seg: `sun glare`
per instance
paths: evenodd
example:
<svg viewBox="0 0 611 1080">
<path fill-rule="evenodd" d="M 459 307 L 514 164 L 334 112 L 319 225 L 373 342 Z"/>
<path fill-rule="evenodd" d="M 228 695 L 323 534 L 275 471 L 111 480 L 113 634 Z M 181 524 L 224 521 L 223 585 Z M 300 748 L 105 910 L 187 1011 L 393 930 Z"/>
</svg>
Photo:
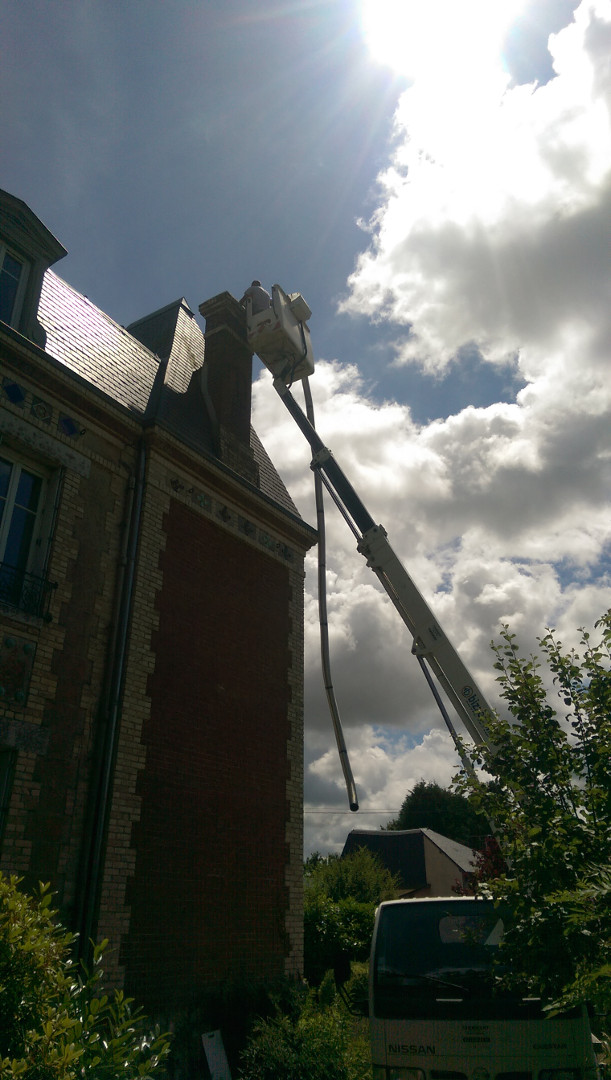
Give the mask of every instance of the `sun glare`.
<svg viewBox="0 0 611 1080">
<path fill-rule="evenodd" d="M 417 0 L 361 0 L 362 26 L 366 43 L 373 57 L 402 75 L 412 79 L 453 77 L 458 70 L 474 74 L 473 70 L 489 67 L 491 63 L 498 63 L 500 47 L 504 33 L 523 5 L 524 0 Z"/>
</svg>

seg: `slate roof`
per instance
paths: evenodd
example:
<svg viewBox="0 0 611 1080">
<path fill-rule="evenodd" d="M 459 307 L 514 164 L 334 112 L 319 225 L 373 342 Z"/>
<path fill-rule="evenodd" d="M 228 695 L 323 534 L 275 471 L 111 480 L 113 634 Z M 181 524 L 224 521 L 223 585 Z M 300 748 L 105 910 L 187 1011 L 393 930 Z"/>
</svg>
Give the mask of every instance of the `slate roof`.
<svg viewBox="0 0 611 1080">
<path fill-rule="evenodd" d="M 349 833 L 341 857 L 352 854 L 363 847 L 371 851 L 392 874 L 398 876 L 404 889 L 421 890 L 427 886 L 426 870 L 423 839 L 420 830 L 411 830 L 404 832 L 361 830 L 354 829 Z"/>
<path fill-rule="evenodd" d="M 475 858 L 476 852 L 469 847 L 444 836 L 430 829 L 423 829 L 422 832 L 443 852 L 465 873 L 473 873 L 476 867 Z"/>
<path fill-rule="evenodd" d="M 144 415 L 153 383 L 159 367 L 159 359 L 124 329 L 50 270 L 44 275 L 38 317 L 47 335 L 45 348 L 48 353 L 76 374 L 87 380 L 115 401 L 134 412 Z"/>
<path fill-rule="evenodd" d="M 182 298 L 123 328 L 51 270 L 44 275 L 38 318 L 46 333 L 45 349 L 48 354 L 117 403 L 143 419 L 154 418 L 195 450 L 210 455 L 214 453 L 212 432 L 199 384 L 205 345 L 203 333 L 186 301 Z M 258 437 L 251 426 L 251 447 L 258 467 L 261 492 L 295 517 L 300 515 Z"/>
<path fill-rule="evenodd" d="M 250 443 L 259 472 L 261 490 L 270 498 L 294 515 L 300 517 L 299 513 L 258 436 L 252 425 L 250 431 Z"/>
<path fill-rule="evenodd" d="M 471 873 L 475 870 L 474 853 L 471 849 L 429 829 L 407 830 L 352 830 L 348 835 L 341 857 L 354 853 L 360 848 L 365 847 L 374 854 L 391 873 L 399 877 L 403 890 L 418 891 L 427 887 L 425 852 L 425 838 L 447 855 L 463 873 Z"/>
</svg>

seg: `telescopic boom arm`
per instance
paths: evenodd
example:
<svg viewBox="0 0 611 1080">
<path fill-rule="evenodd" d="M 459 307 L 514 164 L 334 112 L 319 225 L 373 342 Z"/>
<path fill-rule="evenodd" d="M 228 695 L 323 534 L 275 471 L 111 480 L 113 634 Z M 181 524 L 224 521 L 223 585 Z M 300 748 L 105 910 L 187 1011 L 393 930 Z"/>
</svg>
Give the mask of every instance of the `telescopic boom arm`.
<svg viewBox="0 0 611 1080">
<path fill-rule="evenodd" d="M 430 673 L 433 673 L 457 712 L 475 745 L 492 746 L 486 727 L 486 715 L 493 712 L 484 696 L 390 544 L 384 526 L 376 524 L 344 473 L 291 393 L 290 386 L 295 378 L 307 378 L 314 368 L 309 332 L 305 318 L 309 317 L 309 309 L 299 294 L 286 295 L 276 284 L 272 291 L 272 305 L 268 312 L 252 315 L 247 301 L 248 341 L 274 376 L 274 387 L 290 414 L 310 445 L 313 454 L 311 466 L 320 475 L 325 486 L 357 539 L 357 548 L 378 578 L 413 638 L 412 652 L 416 655 L 450 732 L 465 768 L 472 772 L 472 767 Z"/>
<path fill-rule="evenodd" d="M 445 633 L 407 571 L 391 547 L 384 527 L 376 524 L 329 450 L 324 444 L 281 378 L 275 378 L 274 386 L 289 412 L 308 441 L 313 452 L 312 468 L 320 471 L 326 487 L 357 538 L 357 548 L 378 578 L 414 639 L 412 651 L 426 662 L 437 678 L 456 710 L 474 743 L 478 745 L 491 745 L 485 726 L 485 715 L 492 711 L 484 696 Z"/>
</svg>

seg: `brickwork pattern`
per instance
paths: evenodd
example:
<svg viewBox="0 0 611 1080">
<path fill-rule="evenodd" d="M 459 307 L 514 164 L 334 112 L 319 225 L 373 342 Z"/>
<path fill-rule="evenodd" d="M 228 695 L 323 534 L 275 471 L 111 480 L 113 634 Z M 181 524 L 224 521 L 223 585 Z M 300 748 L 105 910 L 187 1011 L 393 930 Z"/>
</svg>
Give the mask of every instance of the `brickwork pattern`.
<svg viewBox="0 0 611 1080">
<path fill-rule="evenodd" d="M 110 985 L 126 985 L 151 1007 L 187 1000 L 198 986 L 236 975 L 299 974 L 302 970 L 303 551 L 312 541 L 297 520 L 285 521 L 271 502 L 183 447 L 173 434 L 153 428 L 147 431 L 148 456 L 120 722 L 101 885 L 97 937 L 108 937 L 114 946 L 106 973 Z M 55 583 L 51 624 L 14 612 L 0 611 L 0 629 L 36 647 L 26 703 L 0 703 L 0 744 L 17 749 L 14 785 L 1 854 L 0 868 L 24 875 L 27 888 L 50 879 L 65 923 L 72 925 L 78 897 L 101 714 L 109 673 L 109 647 L 116 618 L 127 517 L 129 479 L 134 475 L 141 428 L 137 420 L 119 415 L 69 375 L 38 368 L 30 357 L 11 372 L 26 389 L 25 405 L 0 402 L 10 420 L 6 443 L 37 455 L 61 481 L 48 575 Z M 80 421 L 77 439 L 61 433 L 57 422 L 66 406 Z"/>
<path fill-rule="evenodd" d="M 137 790 L 138 777 L 146 764 L 146 748 L 143 744 L 142 733 L 150 715 L 151 699 L 148 688 L 149 677 L 156 663 L 151 641 L 159 620 L 154 598 L 163 585 L 159 562 L 165 539 L 163 523 L 169 505 L 170 495 L 164 488 L 165 471 L 158 455 L 153 453 L 148 456 L 133 595 L 133 603 L 126 661 L 119 734 L 113 781 L 112 804 L 107 834 L 104 873 L 100 899 L 98 937 L 107 937 L 116 948 L 107 959 L 105 974 L 110 985 L 122 986 L 125 972 L 121 960 L 119 947 L 130 928 L 131 909 L 126 893 L 128 882 L 134 873 L 136 850 L 132 843 L 133 827 L 140 820 L 141 798 Z"/>
<path fill-rule="evenodd" d="M 303 789 L 304 711 L 303 688 L 304 662 L 304 572 L 302 559 L 298 565 L 291 568 L 289 575 L 289 617 L 291 665 L 288 670 L 289 690 L 289 704 L 288 708 L 289 736 L 287 751 L 289 770 L 287 781 L 287 805 L 286 840 L 289 853 L 285 876 L 289 899 L 285 922 L 289 949 L 285 958 L 285 975 L 295 978 L 303 975 Z"/>
<path fill-rule="evenodd" d="M 148 683 L 152 709 L 143 734 L 147 747 L 147 764 L 136 785 L 142 801 L 141 820 L 134 826 L 135 872 L 128 892 L 132 919 L 122 950 L 127 988 L 150 1008 L 188 1003 L 201 986 L 233 977 L 281 975 L 291 947 L 286 934 L 288 849 L 286 836 L 289 726 L 288 713 L 289 574 L 280 562 L 248 545 L 173 498 L 165 523 L 167 542 L 162 558 L 163 584 L 157 598 L 160 626 L 154 637 L 156 661 Z"/>
<path fill-rule="evenodd" d="M 12 797 L 2 847 L 2 868 L 23 875 L 25 888 L 34 888 L 40 880 L 51 881 L 62 918 L 68 925 L 72 923 L 79 871 L 95 726 L 105 672 L 109 631 L 113 611 L 130 450 L 123 440 L 93 426 L 87 427 L 74 453 L 76 468 L 56 464 L 63 456 L 62 446 L 71 447 L 75 440 L 54 429 L 53 441 L 48 438 L 50 425 L 62 412 L 62 402 L 44 388 L 45 410 L 32 408 L 41 392 L 22 377 L 33 373 L 26 365 L 16 373 L 27 394 L 21 410 L 2 401 L 4 411 L 13 415 L 10 440 L 13 451 L 32 454 L 32 447 L 38 446 L 37 456 L 50 472 L 49 498 L 57 488 L 58 509 L 47 573 L 56 586 L 51 603 L 52 623 L 4 610 L 0 615 L 0 627 L 29 635 L 36 651 L 28 697 L 21 711 L 0 708 L 0 740 L 16 747 L 17 755 Z M 81 404 L 84 416 L 92 404 L 85 391 Z"/>
</svg>

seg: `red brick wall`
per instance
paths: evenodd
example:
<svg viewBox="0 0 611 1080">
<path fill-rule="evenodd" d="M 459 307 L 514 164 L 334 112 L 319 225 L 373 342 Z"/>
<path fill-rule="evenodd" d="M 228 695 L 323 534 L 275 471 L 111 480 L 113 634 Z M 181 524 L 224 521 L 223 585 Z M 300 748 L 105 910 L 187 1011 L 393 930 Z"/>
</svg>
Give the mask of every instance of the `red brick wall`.
<svg viewBox="0 0 611 1080">
<path fill-rule="evenodd" d="M 128 885 L 127 901 L 131 908 L 130 928 L 120 958 L 126 966 L 126 990 L 149 1009 L 188 1004 L 201 986 L 232 977 L 282 975 L 287 946 L 284 924 L 288 900 L 285 882 L 287 847 L 285 842 L 288 720 L 289 573 L 281 564 L 173 499 L 166 520 L 167 543 L 161 558 L 163 588 L 157 599 L 159 629 L 154 636 L 155 668 L 148 685 L 152 709 L 143 731 L 147 762 L 137 781 L 142 813 L 131 834 L 136 852 L 135 875 Z"/>
</svg>

